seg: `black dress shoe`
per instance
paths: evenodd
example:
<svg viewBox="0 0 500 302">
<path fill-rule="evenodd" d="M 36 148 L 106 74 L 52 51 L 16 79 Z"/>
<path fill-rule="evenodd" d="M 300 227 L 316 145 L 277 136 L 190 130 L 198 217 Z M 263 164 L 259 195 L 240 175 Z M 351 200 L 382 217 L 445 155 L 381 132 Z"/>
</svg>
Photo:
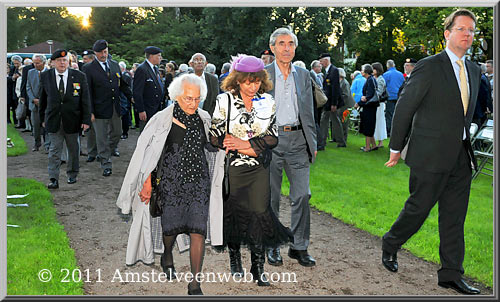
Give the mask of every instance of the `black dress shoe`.
<svg viewBox="0 0 500 302">
<path fill-rule="evenodd" d="M 295 250 L 289 247 L 288 256 L 291 258 L 298 260 L 299 264 L 303 266 L 310 267 L 316 265 L 316 262 L 314 258 L 307 253 L 307 250 Z"/>
<path fill-rule="evenodd" d="M 57 179 L 53 178 L 52 179 L 51 177 L 50 182 L 47 187 L 49 188 L 47 189 L 57 189 L 59 188 L 58 181 Z"/>
<path fill-rule="evenodd" d="M 382 261 L 382 262 L 385 268 L 392 272 L 397 272 L 398 270 L 397 253 L 392 254 L 388 252 L 384 251 L 383 250 Z"/>
<path fill-rule="evenodd" d="M 166 264 L 162 253 L 162 255 L 160 258 L 160 264 L 163 270 L 163 271 L 166 275 L 167 280 L 172 280 L 177 279 L 176 271 L 174 267 L 174 265 L 166 265 Z M 189 290 L 189 285 L 188 288 Z"/>
<path fill-rule="evenodd" d="M 90 156 L 89 155 L 86 161 L 87 162 L 92 162 L 96 160 L 96 157 Z"/>
<path fill-rule="evenodd" d="M 119 157 L 120 155 L 121 154 L 117 151 L 114 151 L 112 154 L 112 156 Z"/>
<path fill-rule="evenodd" d="M 283 261 L 281 256 L 280 254 L 280 250 L 279 248 L 273 249 L 275 248 L 271 248 L 267 250 L 267 254 L 268 262 L 269 264 L 275 266 L 279 266 L 283 265 Z"/>
<path fill-rule="evenodd" d="M 190 288 L 188 284 L 188 295 L 204 295 L 201 289 L 201 287 L 199 287 L 199 286 L 193 289 Z"/>
<path fill-rule="evenodd" d="M 126 134 L 122 134 L 121 136 L 121 140 L 122 138 L 123 140 L 128 138 L 128 135 Z"/>
<path fill-rule="evenodd" d="M 111 175 L 112 173 L 112 169 L 108 168 L 106 168 L 105 170 L 104 168 L 103 175 L 103 176 L 107 176 L 106 177 Z"/>
<path fill-rule="evenodd" d="M 32 149 L 33 152 L 39 151 L 40 146 L 39 148 L 39 146 L 34 146 Z"/>
<path fill-rule="evenodd" d="M 69 177 L 67 181 L 68 184 L 73 184 L 77 182 L 77 181 L 76 177 Z"/>
<path fill-rule="evenodd" d="M 462 279 L 461 279 L 454 281 L 438 282 L 438 285 L 445 288 L 450 288 L 460 293 L 470 295 L 475 295 L 480 294 L 480 290 L 470 286 Z"/>
</svg>

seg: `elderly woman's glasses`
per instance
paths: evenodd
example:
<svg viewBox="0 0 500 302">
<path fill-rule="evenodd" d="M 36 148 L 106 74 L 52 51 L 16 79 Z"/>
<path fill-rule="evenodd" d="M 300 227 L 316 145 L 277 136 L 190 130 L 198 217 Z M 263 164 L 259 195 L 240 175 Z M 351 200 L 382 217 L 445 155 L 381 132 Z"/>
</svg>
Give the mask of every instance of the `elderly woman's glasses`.
<svg viewBox="0 0 500 302">
<path fill-rule="evenodd" d="M 201 97 L 195 97 L 197 98 L 189 97 L 183 97 L 184 102 L 188 103 L 192 103 L 199 102 L 201 101 Z"/>
</svg>

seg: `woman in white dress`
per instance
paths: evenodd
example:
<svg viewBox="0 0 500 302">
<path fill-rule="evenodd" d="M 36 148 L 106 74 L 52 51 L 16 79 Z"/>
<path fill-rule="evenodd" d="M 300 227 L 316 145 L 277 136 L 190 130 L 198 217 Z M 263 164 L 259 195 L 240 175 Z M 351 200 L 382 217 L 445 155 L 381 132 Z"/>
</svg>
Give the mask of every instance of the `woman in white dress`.
<svg viewBox="0 0 500 302">
<path fill-rule="evenodd" d="M 387 135 L 385 115 L 385 110 L 386 106 L 385 101 L 382 97 L 388 94 L 383 92 L 386 90 L 386 84 L 385 80 L 382 75 L 384 71 L 381 63 L 377 62 L 372 64 L 373 74 L 375 78 L 377 83 L 376 92 L 378 96 L 380 101 L 380 105 L 377 109 L 376 116 L 376 123 L 374 137 L 375 141 L 378 141 L 376 148 L 383 148 L 383 140 L 387 139 Z"/>
</svg>

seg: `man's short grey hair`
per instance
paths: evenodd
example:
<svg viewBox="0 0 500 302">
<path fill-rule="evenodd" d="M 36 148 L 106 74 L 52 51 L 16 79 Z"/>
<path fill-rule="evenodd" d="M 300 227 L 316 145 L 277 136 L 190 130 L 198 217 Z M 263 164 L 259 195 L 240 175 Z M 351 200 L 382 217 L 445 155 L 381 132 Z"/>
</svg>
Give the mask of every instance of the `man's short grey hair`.
<svg viewBox="0 0 500 302">
<path fill-rule="evenodd" d="M 187 72 L 188 70 L 188 65 L 184 63 L 183 63 L 179 65 L 179 71 L 183 72 Z"/>
<path fill-rule="evenodd" d="M 358 74 L 361 74 L 361 71 L 357 70 L 355 72 L 354 70 L 353 76 L 352 74 L 353 78 L 356 78 Z"/>
<path fill-rule="evenodd" d="M 486 63 L 481 63 L 480 65 L 481 73 L 486 73 L 487 69 Z"/>
<path fill-rule="evenodd" d="M 216 66 L 214 64 L 210 63 L 206 65 L 205 70 L 207 73 L 214 74 L 216 70 Z"/>
<path fill-rule="evenodd" d="M 11 61 L 17 61 L 22 63 L 22 57 L 18 55 L 15 55 L 11 57 Z"/>
<path fill-rule="evenodd" d="M 118 63 L 121 68 L 126 69 L 126 63 L 123 61 L 121 61 Z"/>
<path fill-rule="evenodd" d="M 225 73 L 229 71 L 231 67 L 231 64 L 227 62 L 223 64 L 221 71 L 221 73 Z"/>
<path fill-rule="evenodd" d="M 306 69 L 305 63 L 302 61 L 298 60 L 298 61 L 293 62 L 293 65 Z"/>
<path fill-rule="evenodd" d="M 24 65 L 28 65 L 33 63 L 31 59 L 29 58 L 25 58 L 24 61 Z"/>
<path fill-rule="evenodd" d="M 278 36 L 286 35 L 290 35 L 293 39 L 295 44 L 295 47 L 298 47 L 298 41 L 297 36 L 290 30 L 292 29 L 287 28 L 283 27 L 285 28 L 279 28 L 274 31 L 271 35 L 269 40 L 269 44 L 274 47 Z"/>
<path fill-rule="evenodd" d="M 41 60 L 43 64 L 44 63 L 45 63 L 47 59 L 46 58 L 44 55 L 40 54 L 34 54 L 32 58 L 32 60 L 35 60 L 37 58 Z"/>
<path fill-rule="evenodd" d="M 196 53 L 191 57 L 190 61 L 193 61 L 195 57 L 200 56 L 202 57 L 205 62 L 207 61 L 206 56 L 201 53 Z"/>
<path fill-rule="evenodd" d="M 339 75 L 340 77 L 344 77 L 344 78 L 346 77 L 346 73 L 344 69 L 342 68 L 338 68 Z"/>
<path fill-rule="evenodd" d="M 168 88 L 169 95 L 173 100 L 177 100 L 178 97 L 184 93 L 184 83 L 189 83 L 200 87 L 200 93 L 201 101 L 205 100 L 207 93 L 207 87 L 205 81 L 200 77 L 194 74 L 184 74 L 174 78 L 172 82 Z"/>
<path fill-rule="evenodd" d="M 311 69 L 312 69 L 318 65 L 319 63 L 320 65 L 320 61 L 318 60 L 313 60 L 311 63 Z"/>
<path fill-rule="evenodd" d="M 388 69 L 389 68 L 395 67 L 395 64 L 393 60 L 391 59 L 390 59 L 388 60 L 387 60 L 386 64 Z"/>
</svg>

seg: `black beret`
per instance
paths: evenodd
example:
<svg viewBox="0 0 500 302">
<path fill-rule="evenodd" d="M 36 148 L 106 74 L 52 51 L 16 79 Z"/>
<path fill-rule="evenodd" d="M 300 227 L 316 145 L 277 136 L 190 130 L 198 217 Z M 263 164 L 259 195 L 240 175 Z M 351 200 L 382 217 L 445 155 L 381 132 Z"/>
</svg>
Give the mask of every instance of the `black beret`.
<svg viewBox="0 0 500 302">
<path fill-rule="evenodd" d="M 274 56 L 274 55 L 270 49 L 265 49 L 267 50 L 263 50 L 260 54 L 260 56 L 265 55 L 269 55 Z"/>
<path fill-rule="evenodd" d="M 93 46 L 93 50 L 96 52 L 100 52 L 107 48 L 108 46 L 108 44 L 106 40 L 101 40 L 103 39 L 96 41 Z"/>
<path fill-rule="evenodd" d="M 144 51 L 146 54 L 150 54 L 154 55 L 162 52 L 163 51 L 159 48 L 155 46 L 149 46 L 145 48 Z"/>
<path fill-rule="evenodd" d="M 416 64 L 417 62 L 417 60 L 413 58 L 408 58 L 404 61 L 407 63 L 411 63 Z"/>
<path fill-rule="evenodd" d="M 55 51 L 51 56 L 51 60 L 54 60 L 58 58 L 67 56 L 68 52 L 64 49 L 59 49 Z"/>
<path fill-rule="evenodd" d="M 326 57 L 330 57 L 332 56 L 328 53 L 322 53 L 319 57 L 319 59 L 326 58 Z"/>
<path fill-rule="evenodd" d="M 84 52 L 83 50 L 82 56 L 88 55 L 92 55 L 95 53 L 91 50 L 85 50 Z"/>
</svg>

